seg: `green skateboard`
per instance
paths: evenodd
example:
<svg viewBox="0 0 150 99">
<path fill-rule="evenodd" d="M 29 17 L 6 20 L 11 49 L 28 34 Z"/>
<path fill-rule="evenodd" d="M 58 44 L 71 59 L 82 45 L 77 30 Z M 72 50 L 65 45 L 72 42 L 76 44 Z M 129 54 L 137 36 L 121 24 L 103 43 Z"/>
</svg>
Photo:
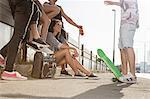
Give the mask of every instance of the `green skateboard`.
<svg viewBox="0 0 150 99">
<path fill-rule="evenodd" d="M 111 61 L 106 55 L 103 51 L 104 50 L 98 49 L 97 52 L 101 60 L 103 60 L 108 67 L 112 72 L 117 79 L 117 80 L 116 79 L 112 79 L 113 82 L 117 81 L 118 80 L 120 81 L 120 79 L 122 76 L 121 72 L 120 71 Z"/>
</svg>

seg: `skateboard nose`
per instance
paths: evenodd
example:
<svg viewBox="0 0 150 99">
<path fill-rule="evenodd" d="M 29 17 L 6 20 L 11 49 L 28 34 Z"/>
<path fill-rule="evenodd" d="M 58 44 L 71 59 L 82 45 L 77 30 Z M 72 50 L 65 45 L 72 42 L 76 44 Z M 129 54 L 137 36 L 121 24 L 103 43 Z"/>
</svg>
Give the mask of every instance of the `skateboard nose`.
<svg viewBox="0 0 150 99">
<path fill-rule="evenodd" d="M 100 57 L 104 57 L 105 55 L 105 54 L 102 49 L 98 49 L 97 52 Z"/>
</svg>

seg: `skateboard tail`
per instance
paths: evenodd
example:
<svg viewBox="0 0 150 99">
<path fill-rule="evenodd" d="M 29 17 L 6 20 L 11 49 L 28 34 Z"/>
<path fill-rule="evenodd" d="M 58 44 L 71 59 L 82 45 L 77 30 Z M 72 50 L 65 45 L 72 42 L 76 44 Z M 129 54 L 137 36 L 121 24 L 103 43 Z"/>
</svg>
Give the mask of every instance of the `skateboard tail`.
<svg viewBox="0 0 150 99">
<path fill-rule="evenodd" d="M 108 67 L 113 73 L 116 77 L 118 80 L 122 75 L 120 71 L 111 61 L 106 55 L 103 51 L 104 50 L 98 49 L 97 52 L 100 57 L 105 63 Z"/>
</svg>

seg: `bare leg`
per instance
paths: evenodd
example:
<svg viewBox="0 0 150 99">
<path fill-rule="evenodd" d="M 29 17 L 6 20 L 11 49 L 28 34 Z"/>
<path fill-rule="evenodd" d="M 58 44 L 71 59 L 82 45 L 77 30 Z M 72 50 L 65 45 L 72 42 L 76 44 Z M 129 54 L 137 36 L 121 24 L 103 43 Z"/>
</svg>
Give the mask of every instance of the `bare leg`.
<svg viewBox="0 0 150 99">
<path fill-rule="evenodd" d="M 92 73 L 88 71 L 77 61 L 74 57 L 73 61 L 76 66 L 80 71 L 89 76 L 89 75 Z"/>
<path fill-rule="evenodd" d="M 46 41 L 48 30 L 51 20 L 49 20 L 49 19 L 45 14 L 41 16 L 43 17 L 40 18 L 40 20 L 42 24 L 41 33 L 41 37 Z"/>
<path fill-rule="evenodd" d="M 64 63 L 63 65 L 62 63 L 61 67 L 61 71 L 66 71 L 65 68 L 66 68 Z M 63 42 L 63 44 L 68 45 L 66 42 Z M 67 63 L 66 62 L 66 64 L 67 64 Z"/>
<path fill-rule="evenodd" d="M 135 56 L 134 49 L 132 48 L 127 48 L 127 53 L 129 65 L 131 74 L 134 76 L 135 76 Z"/>
<path fill-rule="evenodd" d="M 30 28 L 31 26 L 31 32 L 29 33 L 32 33 L 33 38 L 36 39 L 40 38 L 39 31 L 38 33 L 37 25 L 35 24 L 31 24 Z"/>
<path fill-rule="evenodd" d="M 58 62 L 58 65 L 62 65 L 67 64 L 66 60 L 64 59 L 66 58 L 62 59 L 62 60 Z"/>
<path fill-rule="evenodd" d="M 127 58 L 125 49 L 120 49 L 121 59 L 122 64 L 122 68 L 121 69 L 123 74 L 126 75 L 127 73 Z"/>
<path fill-rule="evenodd" d="M 78 74 L 79 73 L 77 67 L 74 65 L 73 60 L 70 54 L 68 49 L 65 49 L 58 51 L 55 53 L 56 61 L 58 64 L 64 57 L 66 61 L 70 66 L 73 70 L 75 74 Z"/>
</svg>

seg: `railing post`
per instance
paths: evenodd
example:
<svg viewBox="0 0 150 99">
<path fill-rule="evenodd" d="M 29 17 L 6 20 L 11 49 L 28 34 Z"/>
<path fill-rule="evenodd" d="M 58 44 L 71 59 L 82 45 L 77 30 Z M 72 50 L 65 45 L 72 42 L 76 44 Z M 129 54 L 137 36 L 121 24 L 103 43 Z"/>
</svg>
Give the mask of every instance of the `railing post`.
<svg viewBox="0 0 150 99">
<path fill-rule="evenodd" d="M 81 64 L 84 65 L 84 45 L 82 43 L 81 50 L 82 62 Z"/>
<path fill-rule="evenodd" d="M 91 65 L 90 63 L 91 67 L 90 69 L 92 70 L 92 51 L 90 51 L 90 57 Z"/>
<path fill-rule="evenodd" d="M 97 72 L 97 62 L 98 64 L 97 60 L 98 62 L 97 58 L 97 54 L 96 57 L 96 68 L 95 66 Z"/>
</svg>

